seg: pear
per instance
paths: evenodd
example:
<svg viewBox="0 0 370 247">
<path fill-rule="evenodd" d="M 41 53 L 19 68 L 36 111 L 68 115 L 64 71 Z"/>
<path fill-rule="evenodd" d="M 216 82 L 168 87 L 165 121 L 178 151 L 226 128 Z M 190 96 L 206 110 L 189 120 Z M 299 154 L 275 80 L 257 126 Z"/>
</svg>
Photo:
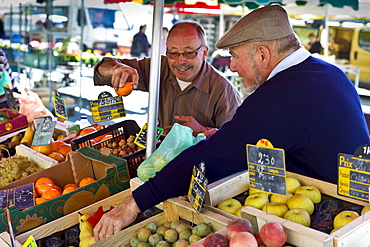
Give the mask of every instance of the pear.
<svg viewBox="0 0 370 247">
<path fill-rule="evenodd" d="M 84 213 L 78 212 L 79 216 L 79 223 L 80 223 L 87 220 L 91 215 L 87 213 Z"/>
<path fill-rule="evenodd" d="M 87 236 L 80 240 L 80 242 L 79 246 L 82 247 L 87 247 L 97 242 L 96 241 L 94 237 L 95 236 Z"/>
<path fill-rule="evenodd" d="M 79 238 L 80 240 L 88 236 L 93 236 L 93 229 L 90 222 L 86 221 L 84 221 L 79 224 L 80 232 Z"/>
</svg>

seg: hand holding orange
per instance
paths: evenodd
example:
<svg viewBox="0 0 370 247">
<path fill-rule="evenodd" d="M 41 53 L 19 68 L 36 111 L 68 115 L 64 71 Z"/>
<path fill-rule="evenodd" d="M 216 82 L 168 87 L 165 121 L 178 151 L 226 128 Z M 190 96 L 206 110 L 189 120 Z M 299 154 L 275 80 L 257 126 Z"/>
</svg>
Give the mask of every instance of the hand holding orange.
<svg viewBox="0 0 370 247">
<path fill-rule="evenodd" d="M 133 90 L 133 86 L 130 82 L 126 82 L 124 86 L 124 87 L 117 88 L 119 89 L 116 91 L 117 95 L 122 96 L 128 96 Z"/>
</svg>

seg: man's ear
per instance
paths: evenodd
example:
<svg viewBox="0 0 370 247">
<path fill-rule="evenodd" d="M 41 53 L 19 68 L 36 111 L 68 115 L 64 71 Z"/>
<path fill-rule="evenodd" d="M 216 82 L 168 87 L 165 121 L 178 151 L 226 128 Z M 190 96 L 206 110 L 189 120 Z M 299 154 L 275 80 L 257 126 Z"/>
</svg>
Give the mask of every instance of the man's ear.
<svg viewBox="0 0 370 247">
<path fill-rule="evenodd" d="M 261 65 L 263 68 L 267 68 L 269 64 L 271 59 L 271 55 L 272 55 L 270 51 L 266 46 L 260 45 L 257 50 L 258 56 L 258 60 Z"/>
<path fill-rule="evenodd" d="M 210 47 L 206 46 L 203 48 L 203 60 L 206 60 L 208 54 L 209 48 Z"/>
</svg>

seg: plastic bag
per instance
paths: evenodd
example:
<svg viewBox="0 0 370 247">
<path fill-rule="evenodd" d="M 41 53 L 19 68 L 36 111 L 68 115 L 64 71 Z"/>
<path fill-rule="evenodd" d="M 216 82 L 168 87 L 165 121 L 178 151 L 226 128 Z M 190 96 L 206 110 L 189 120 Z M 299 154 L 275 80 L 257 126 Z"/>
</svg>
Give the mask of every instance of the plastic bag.
<svg viewBox="0 0 370 247">
<path fill-rule="evenodd" d="M 3 68 L 2 73 L 1 79 L 0 82 L 0 95 L 4 94 L 5 92 L 4 93 L 4 88 L 7 84 L 9 87 L 9 88 L 13 88 L 12 87 L 11 79 L 8 73 L 5 68 Z"/>
<path fill-rule="evenodd" d="M 161 144 L 147 159 L 142 162 L 138 168 L 137 173 L 138 178 L 142 181 L 145 182 L 150 178 L 155 176 L 156 172 L 158 172 L 174 158 L 184 150 L 206 138 L 203 132 L 196 137 L 193 136 L 193 130 L 187 126 L 183 126 L 177 123 L 175 123 Z"/>
<path fill-rule="evenodd" d="M 19 113 L 20 113 L 26 116 L 27 118 L 28 123 L 32 123 L 34 119 L 35 118 L 39 116 L 45 116 L 45 115 L 53 117 L 53 115 L 43 104 L 41 100 L 37 94 L 26 88 L 25 87 L 25 91 L 26 91 L 28 95 L 27 96 L 14 92 L 13 93 L 14 98 L 17 98 L 20 102 L 20 106 Z"/>
</svg>

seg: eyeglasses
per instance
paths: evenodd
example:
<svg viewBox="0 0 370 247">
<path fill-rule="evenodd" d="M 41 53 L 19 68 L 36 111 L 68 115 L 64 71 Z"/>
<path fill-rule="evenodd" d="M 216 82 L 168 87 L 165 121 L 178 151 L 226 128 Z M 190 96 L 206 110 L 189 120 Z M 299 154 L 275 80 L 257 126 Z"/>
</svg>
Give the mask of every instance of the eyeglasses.
<svg viewBox="0 0 370 247">
<path fill-rule="evenodd" d="M 178 59 L 181 54 L 184 58 L 188 59 L 192 59 L 195 58 L 198 54 L 200 49 L 206 45 L 201 45 L 196 51 L 186 52 L 181 53 L 177 52 L 172 52 L 166 51 L 166 54 L 169 59 Z"/>
</svg>

